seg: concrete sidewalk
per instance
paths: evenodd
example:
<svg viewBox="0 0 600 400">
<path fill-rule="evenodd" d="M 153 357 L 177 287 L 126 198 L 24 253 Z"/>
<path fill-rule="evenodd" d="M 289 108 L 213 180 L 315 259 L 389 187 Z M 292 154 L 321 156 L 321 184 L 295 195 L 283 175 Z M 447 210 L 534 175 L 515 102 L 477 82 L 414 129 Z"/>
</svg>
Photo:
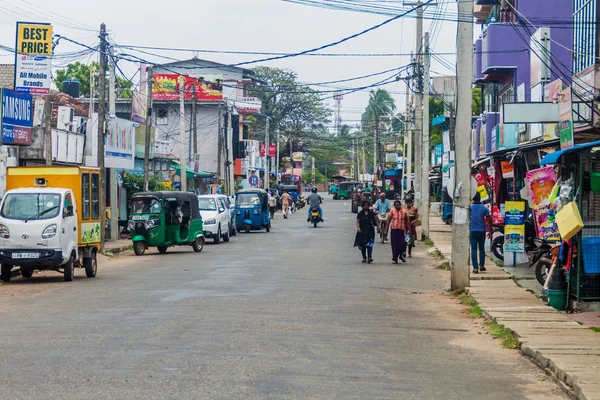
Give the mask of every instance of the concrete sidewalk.
<svg viewBox="0 0 600 400">
<path fill-rule="evenodd" d="M 577 322 L 565 313 L 559 312 L 548 306 L 525 288 L 520 286 L 513 280 L 513 276 L 491 262 L 486 265 L 488 272 L 471 276 L 471 286 L 468 290 L 482 309 L 486 318 L 503 325 L 512 331 L 519 341 L 519 347 L 522 354 L 529 357 L 541 367 L 550 372 L 571 391 L 575 398 L 583 400 L 600 399 L 600 333 L 595 332 Z M 430 216 L 430 237 L 441 254 L 450 260 L 452 236 L 450 227 L 444 226 L 438 216 Z"/>
<path fill-rule="evenodd" d="M 104 254 L 108 253 L 115 254 L 128 250 L 132 247 L 132 243 L 131 239 L 121 239 L 114 241 L 109 241 L 105 242 L 104 247 Z"/>
</svg>

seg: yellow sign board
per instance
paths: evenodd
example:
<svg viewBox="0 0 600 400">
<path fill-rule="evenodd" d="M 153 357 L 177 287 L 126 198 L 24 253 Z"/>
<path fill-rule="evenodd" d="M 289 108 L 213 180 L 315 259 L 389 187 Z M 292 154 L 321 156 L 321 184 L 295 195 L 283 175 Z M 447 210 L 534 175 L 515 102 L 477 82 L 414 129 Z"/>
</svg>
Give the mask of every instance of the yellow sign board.
<svg viewBox="0 0 600 400">
<path fill-rule="evenodd" d="M 46 56 L 48 57 L 52 56 L 52 25 L 47 24 L 25 23 L 17 23 L 17 46 L 16 50 L 18 54 L 35 55 Z"/>
</svg>

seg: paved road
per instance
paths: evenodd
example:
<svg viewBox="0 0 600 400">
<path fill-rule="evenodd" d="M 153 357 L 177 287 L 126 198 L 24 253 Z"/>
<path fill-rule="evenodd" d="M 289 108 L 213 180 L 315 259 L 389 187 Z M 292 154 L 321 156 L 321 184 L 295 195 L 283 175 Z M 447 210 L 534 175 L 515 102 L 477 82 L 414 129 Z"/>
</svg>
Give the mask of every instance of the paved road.
<svg viewBox="0 0 600 400">
<path fill-rule="evenodd" d="M 190 248 L 175 249 L 162 256 L 152 251 L 142 258 L 127 254 L 101 268 L 97 279 L 86 279 L 79 269 L 73 283 L 64 283 L 60 275 L 37 275 L 31 280 L 16 278 L 10 284 L 0 286 L 0 399 L 468 399 L 547 399 L 564 398 L 556 386 L 526 360 L 492 340 L 478 322 L 465 315 L 463 307 L 440 292 L 448 285 L 447 273 L 427 266 L 429 261 L 421 250 L 407 265 L 391 265 L 389 246 L 377 244 L 374 265 L 361 264 L 358 250 L 352 248 L 354 218 L 345 202 L 329 202 L 324 206 L 326 223 L 314 230 L 301 213 L 285 221 L 279 217 L 274 220 L 272 233 L 240 234 L 229 243 L 206 246 L 204 252 L 195 255 Z"/>
</svg>

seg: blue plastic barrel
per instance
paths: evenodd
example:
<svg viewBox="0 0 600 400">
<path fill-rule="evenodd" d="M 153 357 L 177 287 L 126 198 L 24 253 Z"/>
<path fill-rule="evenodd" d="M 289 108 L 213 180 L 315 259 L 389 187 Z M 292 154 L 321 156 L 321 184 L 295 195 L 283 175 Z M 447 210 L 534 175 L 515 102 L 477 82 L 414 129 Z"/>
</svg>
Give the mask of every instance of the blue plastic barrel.
<svg viewBox="0 0 600 400">
<path fill-rule="evenodd" d="M 582 239 L 582 249 L 584 272 L 587 274 L 600 274 L 600 237 L 588 237 Z"/>
</svg>

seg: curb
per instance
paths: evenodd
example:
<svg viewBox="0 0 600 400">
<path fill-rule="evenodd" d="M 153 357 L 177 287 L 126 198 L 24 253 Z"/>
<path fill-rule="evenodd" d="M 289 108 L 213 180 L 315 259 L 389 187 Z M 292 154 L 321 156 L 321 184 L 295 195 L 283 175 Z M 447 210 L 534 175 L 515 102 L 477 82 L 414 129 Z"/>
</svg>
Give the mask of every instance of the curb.
<svg viewBox="0 0 600 400">
<path fill-rule="evenodd" d="M 557 366 L 553 360 L 543 355 L 538 351 L 533 349 L 521 341 L 520 336 L 517 332 L 505 325 L 510 330 L 517 340 L 517 345 L 520 353 L 524 356 L 528 358 L 557 383 L 570 398 L 577 400 L 592 400 L 584 394 L 581 388 L 577 383 L 577 379 Z M 498 322 L 492 317 L 488 311 L 482 308 L 482 317 L 487 321 Z M 507 273 L 507 279 L 495 278 L 499 280 L 512 280 L 517 287 L 522 287 L 514 277 Z M 464 290 L 477 301 L 477 298 L 471 292 L 469 286 Z M 447 258 L 439 251 L 437 252 L 445 259 Z M 532 294 L 533 297 L 540 298 L 534 294 Z"/>
<path fill-rule="evenodd" d="M 529 359 L 552 378 L 565 392 L 570 398 L 577 400 L 591 400 L 583 392 L 577 383 L 576 379 L 568 373 L 557 366 L 553 360 L 543 355 L 538 351 L 533 349 L 521 341 L 518 332 L 504 325 L 514 335 L 517 340 L 517 346 L 521 354 Z M 488 311 L 482 308 L 482 317 L 486 320 L 497 323 L 496 319 L 490 315 Z M 477 301 L 476 297 L 470 293 L 469 287 L 465 290 Z"/>
<path fill-rule="evenodd" d="M 126 246 L 124 245 L 122 246 L 109 249 L 104 249 L 101 254 L 107 256 L 111 256 L 118 255 L 123 252 L 130 250 L 132 247 L 132 245 L 128 245 Z"/>
</svg>

